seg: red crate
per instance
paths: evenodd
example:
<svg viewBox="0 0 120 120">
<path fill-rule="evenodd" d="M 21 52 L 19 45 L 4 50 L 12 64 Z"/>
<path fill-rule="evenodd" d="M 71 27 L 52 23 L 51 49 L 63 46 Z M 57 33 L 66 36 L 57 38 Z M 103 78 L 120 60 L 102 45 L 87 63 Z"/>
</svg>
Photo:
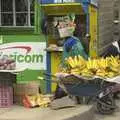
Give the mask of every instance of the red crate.
<svg viewBox="0 0 120 120">
<path fill-rule="evenodd" d="M 9 107 L 13 105 L 13 88 L 9 86 L 0 86 L 0 108 L 5 108 Z"/>
</svg>

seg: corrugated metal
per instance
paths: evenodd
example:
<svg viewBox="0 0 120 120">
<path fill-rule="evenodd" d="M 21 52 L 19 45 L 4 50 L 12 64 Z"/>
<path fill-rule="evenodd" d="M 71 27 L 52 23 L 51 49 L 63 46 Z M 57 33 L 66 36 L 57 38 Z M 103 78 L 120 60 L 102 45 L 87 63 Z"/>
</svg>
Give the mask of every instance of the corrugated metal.
<svg viewBox="0 0 120 120">
<path fill-rule="evenodd" d="M 98 3 L 98 44 L 97 49 L 98 47 L 98 53 L 99 55 L 103 53 L 109 46 L 112 42 L 113 40 L 113 29 L 114 31 L 113 26 L 114 26 L 113 21 L 114 17 L 113 16 L 114 0 L 99 0 Z"/>
</svg>

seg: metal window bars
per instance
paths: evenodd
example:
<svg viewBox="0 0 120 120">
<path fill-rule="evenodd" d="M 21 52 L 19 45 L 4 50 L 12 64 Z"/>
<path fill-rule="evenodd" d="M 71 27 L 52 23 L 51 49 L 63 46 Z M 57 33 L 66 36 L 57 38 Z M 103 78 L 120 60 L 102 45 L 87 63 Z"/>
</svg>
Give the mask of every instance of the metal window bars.
<svg viewBox="0 0 120 120">
<path fill-rule="evenodd" d="M 16 0 L 0 0 L 0 26 L 5 27 L 19 27 L 17 26 L 22 27 L 22 26 L 26 27 L 32 27 L 34 24 L 34 0 L 18 0 L 20 1 Z"/>
</svg>

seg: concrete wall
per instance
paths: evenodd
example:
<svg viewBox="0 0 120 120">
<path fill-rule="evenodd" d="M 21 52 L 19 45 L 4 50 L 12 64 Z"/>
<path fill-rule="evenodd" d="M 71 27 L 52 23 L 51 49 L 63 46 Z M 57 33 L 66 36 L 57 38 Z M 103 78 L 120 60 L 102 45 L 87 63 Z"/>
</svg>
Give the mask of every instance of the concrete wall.
<svg viewBox="0 0 120 120">
<path fill-rule="evenodd" d="M 114 0 L 99 0 L 98 3 L 98 54 L 102 54 L 109 46 L 112 42 L 113 40 L 113 12 L 114 4 Z"/>
</svg>

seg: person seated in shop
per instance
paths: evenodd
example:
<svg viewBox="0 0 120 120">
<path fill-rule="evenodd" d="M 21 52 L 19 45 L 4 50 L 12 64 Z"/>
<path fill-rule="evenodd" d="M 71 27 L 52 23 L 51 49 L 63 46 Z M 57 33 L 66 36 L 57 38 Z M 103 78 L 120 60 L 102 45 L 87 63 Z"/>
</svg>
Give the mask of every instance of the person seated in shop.
<svg viewBox="0 0 120 120">
<path fill-rule="evenodd" d="M 83 56 L 86 60 L 88 57 L 88 56 L 84 50 L 84 48 L 79 39 L 75 37 L 71 36 L 73 37 L 68 37 L 65 41 L 63 47 L 63 53 L 62 57 L 63 57 L 61 65 L 61 67 L 66 67 L 65 60 L 67 58 L 71 56 L 72 57 L 79 55 Z M 58 84 L 56 89 L 55 96 L 56 100 L 58 98 L 60 98 L 67 95 L 65 93 L 59 86 Z"/>
<path fill-rule="evenodd" d="M 71 56 L 72 57 L 79 55 L 83 56 L 83 58 L 87 59 L 88 57 L 88 55 L 86 53 L 82 44 L 78 38 L 72 36 L 72 37 L 67 38 L 65 42 L 64 41 L 63 52 L 63 60 L 64 60 L 69 57 Z"/>
</svg>

